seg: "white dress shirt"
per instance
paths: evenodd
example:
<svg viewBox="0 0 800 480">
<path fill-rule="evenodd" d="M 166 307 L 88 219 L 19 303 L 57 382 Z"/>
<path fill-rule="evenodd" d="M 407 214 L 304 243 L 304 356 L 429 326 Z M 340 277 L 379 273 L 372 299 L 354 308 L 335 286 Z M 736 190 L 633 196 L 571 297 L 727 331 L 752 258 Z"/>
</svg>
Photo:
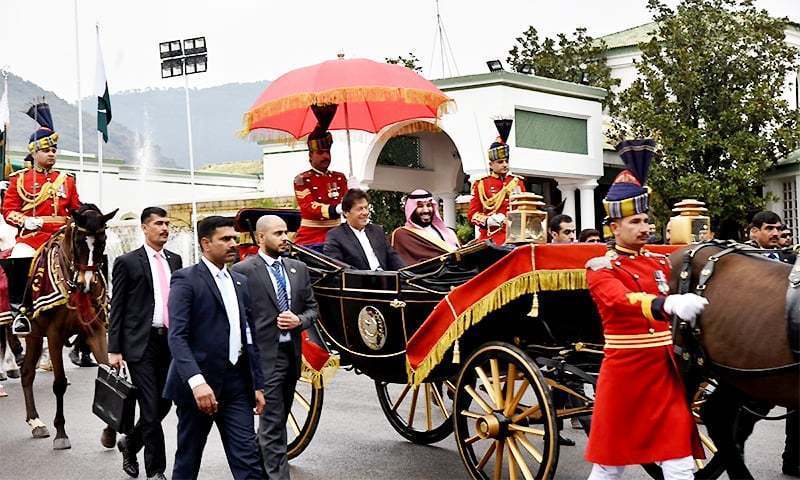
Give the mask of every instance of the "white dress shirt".
<svg viewBox="0 0 800 480">
<path fill-rule="evenodd" d="M 361 245 L 369 264 L 370 270 L 380 270 L 381 268 L 380 263 L 370 243 L 366 233 L 366 229 L 358 230 L 354 228 L 348 223 L 348 226 L 353 232 Z"/>
<path fill-rule="evenodd" d="M 230 363 L 235 365 L 237 363 L 242 350 L 242 341 L 240 327 L 240 316 L 238 300 L 232 278 L 226 268 L 220 269 L 202 255 L 201 259 L 205 264 L 209 270 L 218 288 L 224 304 L 229 324 L 229 344 L 228 359 Z M 188 382 L 191 389 L 206 382 L 202 374 L 198 374 L 191 377 Z"/>
<path fill-rule="evenodd" d="M 159 328 L 164 327 L 163 316 L 163 309 L 164 293 L 161 292 L 159 278 L 160 278 L 158 270 L 159 266 L 157 262 L 163 262 L 164 269 L 166 276 L 168 285 L 171 279 L 171 269 L 164 255 L 164 248 L 157 252 L 145 242 L 144 247 L 149 263 L 152 281 L 154 304 L 152 323 L 152 327 Z M 157 254 L 161 258 L 156 258 Z"/>
<path fill-rule="evenodd" d="M 277 259 L 265 254 L 261 249 L 257 252 L 261 258 L 266 262 L 268 275 L 272 283 L 274 291 L 277 295 L 278 287 L 278 282 L 275 276 L 274 270 L 272 268 L 274 263 L 277 262 L 281 264 L 281 269 L 283 273 L 284 277 L 285 288 L 289 305 L 291 305 L 291 287 L 289 279 L 286 273 L 285 265 L 283 263 L 279 258 Z M 289 332 L 281 332 L 279 339 L 279 343 L 290 341 L 291 337 Z"/>
</svg>

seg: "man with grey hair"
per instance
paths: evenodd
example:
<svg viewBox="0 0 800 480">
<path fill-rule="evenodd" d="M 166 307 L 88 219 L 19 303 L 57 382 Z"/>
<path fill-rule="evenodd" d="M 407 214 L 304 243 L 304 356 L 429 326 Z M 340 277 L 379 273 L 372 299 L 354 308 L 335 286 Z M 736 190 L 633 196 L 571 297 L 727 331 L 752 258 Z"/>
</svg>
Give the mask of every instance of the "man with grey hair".
<svg viewBox="0 0 800 480">
<path fill-rule="evenodd" d="M 246 275 L 250 297 L 254 306 L 260 307 L 251 313 L 254 325 L 253 340 L 258 347 L 261 357 L 261 368 L 265 378 L 264 392 L 267 406 L 260 418 L 258 439 L 268 479 L 289 479 L 286 425 L 301 367 L 301 332 L 311 326 L 317 317 L 317 306 L 311 286 L 308 270 L 304 263 L 284 256 L 289 250 L 286 223 L 279 216 L 265 215 L 256 222 L 256 236 L 260 247 L 259 252 L 233 267 L 233 271 Z"/>
</svg>

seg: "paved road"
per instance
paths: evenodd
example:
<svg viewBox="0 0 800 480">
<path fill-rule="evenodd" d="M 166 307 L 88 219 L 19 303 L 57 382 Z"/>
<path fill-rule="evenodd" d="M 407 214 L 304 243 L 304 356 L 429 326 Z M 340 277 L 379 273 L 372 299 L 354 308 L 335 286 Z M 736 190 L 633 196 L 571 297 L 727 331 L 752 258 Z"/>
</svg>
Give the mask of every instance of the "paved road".
<svg viewBox="0 0 800 480">
<path fill-rule="evenodd" d="M 308 449 L 292 463 L 292 479 L 297 480 L 351 480 L 370 479 L 437 480 L 466 478 L 452 436 L 433 446 L 417 446 L 406 441 L 395 433 L 384 418 L 376 399 L 373 384 L 368 378 L 341 371 L 326 392 L 322 419 L 316 435 Z M 37 440 L 32 438 L 24 421 L 24 404 L 19 380 L 4 381 L 9 397 L 0 399 L 0 479 L 128 479 L 121 469 L 121 457 L 117 451 L 103 448 L 98 441 L 103 424 L 91 413 L 95 369 L 77 369 L 70 364 L 67 371 L 71 384 L 66 397 L 66 427 L 72 443 L 72 450 L 52 451 L 51 439 Z M 783 445 L 783 422 L 760 422 L 748 448 L 748 462 L 757 479 L 789 479 L 780 473 L 780 455 Z M 577 447 L 561 449 L 557 479 L 586 479 L 590 468 L 581 458 L 585 443 L 582 432 L 567 429 L 566 435 L 578 441 Z M 223 479 L 231 476 L 215 429 L 207 446 L 200 479 Z M 48 426 L 52 425 L 55 403 L 51 390 L 52 374 L 39 372 L 34 386 L 39 410 Z M 176 417 L 172 412 L 165 421 L 168 452 L 175 452 Z M 648 479 L 640 469 L 632 469 L 626 473 L 625 479 Z M 173 461 L 168 458 L 168 474 Z"/>
</svg>

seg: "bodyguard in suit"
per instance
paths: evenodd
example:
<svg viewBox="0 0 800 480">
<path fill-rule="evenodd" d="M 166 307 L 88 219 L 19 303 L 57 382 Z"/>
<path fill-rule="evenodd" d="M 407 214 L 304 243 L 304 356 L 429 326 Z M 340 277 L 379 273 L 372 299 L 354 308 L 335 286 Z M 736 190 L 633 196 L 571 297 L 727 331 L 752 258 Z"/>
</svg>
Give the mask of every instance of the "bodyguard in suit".
<svg viewBox="0 0 800 480">
<path fill-rule="evenodd" d="M 113 266 L 110 323 L 108 338 L 109 363 L 117 369 L 126 363 L 132 380 L 137 389 L 140 417 L 133 431 L 118 441 L 118 447 L 123 456 L 123 471 L 134 478 L 139 475 L 138 453 L 144 446 L 145 468 L 148 479 L 163 479 L 166 466 L 165 442 L 161 422 L 171 408 L 171 401 L 161 398 L 171 358 L 167 340 L 169 281 L 172 272 L 183 267 L 180 256 L 163 248 L 169 237 L 170 221 L 165 210 L 158 207 L 148 207 L 141 212 L 141 226 L 145 239 L 143 246 L 116 259 Z"/>
<path fill-rule="evenodd" d="M 261 357 L 261 366 L 265 379 L 264 392 L 267 406 L 260 418 L 258 438 L 268 479 L 290 479 L 288 463 L 286 424 L 293 400 L 295 388 L 301 369 L 301 332 L 311 326 L 317 317 L 317 306 L 310 283 L 309 271 L 304 263 L 282 256 L 289 251 L 286 223 L 278 216 L 268 215 L 260 218 L 256 225 L 256 233 L 260 248 L 259 252 L 233 267 L 233 271 L 246 276 L 251 302 L 258 307 L 253 309 L 254 338 Z"/>
<path fill-rule="evenodd" d="M 342 200 L 342 207 L 346 222 L 330 230 L 327 234 L 323 252 L 327 256 L 344 262 L 359 270 L 380 270 L 395 271 L 406 265 L 397 253 L 388 243 L 382 227 L 375 224 L 369 223 L 369 199 L 367 193 L 359 189 L 349 189 Z"/>
<path fill-rule="evenodd" d="M 238 252 L 233 219 L 212 215 L 197 223 L 197 233 L 202 252 L 202 260 L 195 265 L 173 272 L 169 298 L 169 344 L 173 358 L 167 378 L 163 396 L 175 402 L 178 416 L 177 446 L 172 477 L 176 479 L 193 479 L 198 477 L 203 452 L 212 424 L 216 423 L 233 477 L 238 480 L 264 477 L 253 425 L 253 413 L 260 415 L 264 409 L 263 383 L 257 346 L 252 344 L 249 297 L 246 277 L 228 270 L 225 264 L 234 260 Z"/>
</svg>

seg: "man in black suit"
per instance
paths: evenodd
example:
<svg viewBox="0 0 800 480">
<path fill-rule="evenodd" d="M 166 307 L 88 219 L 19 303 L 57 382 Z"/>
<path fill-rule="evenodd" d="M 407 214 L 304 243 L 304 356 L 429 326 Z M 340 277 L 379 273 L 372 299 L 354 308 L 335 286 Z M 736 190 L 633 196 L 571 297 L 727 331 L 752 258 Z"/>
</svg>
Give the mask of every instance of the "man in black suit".
<svg viewBox="0 0 800 480">
<path fill-rule="evenodd" d="M 132 433 L 118 441 L 118 447 L 123 456 L 123 470 L 132 477 L 137 477 L 139 473 L 137 454 L 144 446 L 145 468 L 148 479 L 163 479 L 166 466 L 165 442 L 161 422 L 171 408 L 171 402 L 161 397 L 171 359 L 167 341 L 169 280 L 172 272 L 182 268 L 182 260 L 180 256 L 163 248 L 169 237 L 169 219 L 166 211 L 158 207 L 148 207 L 141 212 L 141 226 L 145 239 L 143 246 L 116 259 L 112 270 L 112 297 L 108 340 L 109 362 L 115 369 L 127 365 L 133 383 L 137 388 L 140 417 Z"/>
<path fill-rule="evenodd" d="M 267 476 L 271 480 L 286 480 L 290 478 L 288 465 L 286 423 L 291 409 L 295 388 L 301 369 L 301 332 L 311 326 L 317 317 L 317 306 L 310 283 L 309 271 L 304 263 L 281 256 L 289 252 L 286 222 L 277 216 L 267 215 L 259 218 L 255 227 L 260 248 L 259 252 L 233 267 L 233 271 L 246 275 L 251 302 L 259 307 L 253 310 L 253 321 L 255 328 L 255 342 L 261 355 L 261 366 L 265 379 L 265 398 L 267 407 L 260 418 L 258 436 Z"/>
<path fill-rule="evenodd" d="M 228 270 L 225 264 L 233 261 L 238 253 L 233 219 L 212 215 L 197 223 L 197 233 L 203 256 L 198 264 L 173 272 L 168 305 L 170 314 L 169 343 L 172 359 L 163 396 L 175 402 L 178 416 L 177 446 L 172 477 L 176 479 L 194 479 L 198 476 L 202 455 L 212 424 L 216 423 L 233 477 L 237 479 L 264 478 L 264 474 L 253 427 L 253 413 L 260 415 L 264 409 L 263 383 L 258 349 L 252 342 L 252 327 L 247 281 L 243 275 Z"/>
<path fill-rule="evenodd" d="M 398 270 L 406 265 L 396 252 L 388 243 L 382 227 L 375 224 L 369 223 L 369 198 L 364 190 L 356 189 L 349 189 L 342 200 L 342 208 L 347 222 L 331 229 L 327 234 L 323 251 L 325 255 L 348 264 L 359 270 L 386 270 L 391 271 Z"/>
</svg>

